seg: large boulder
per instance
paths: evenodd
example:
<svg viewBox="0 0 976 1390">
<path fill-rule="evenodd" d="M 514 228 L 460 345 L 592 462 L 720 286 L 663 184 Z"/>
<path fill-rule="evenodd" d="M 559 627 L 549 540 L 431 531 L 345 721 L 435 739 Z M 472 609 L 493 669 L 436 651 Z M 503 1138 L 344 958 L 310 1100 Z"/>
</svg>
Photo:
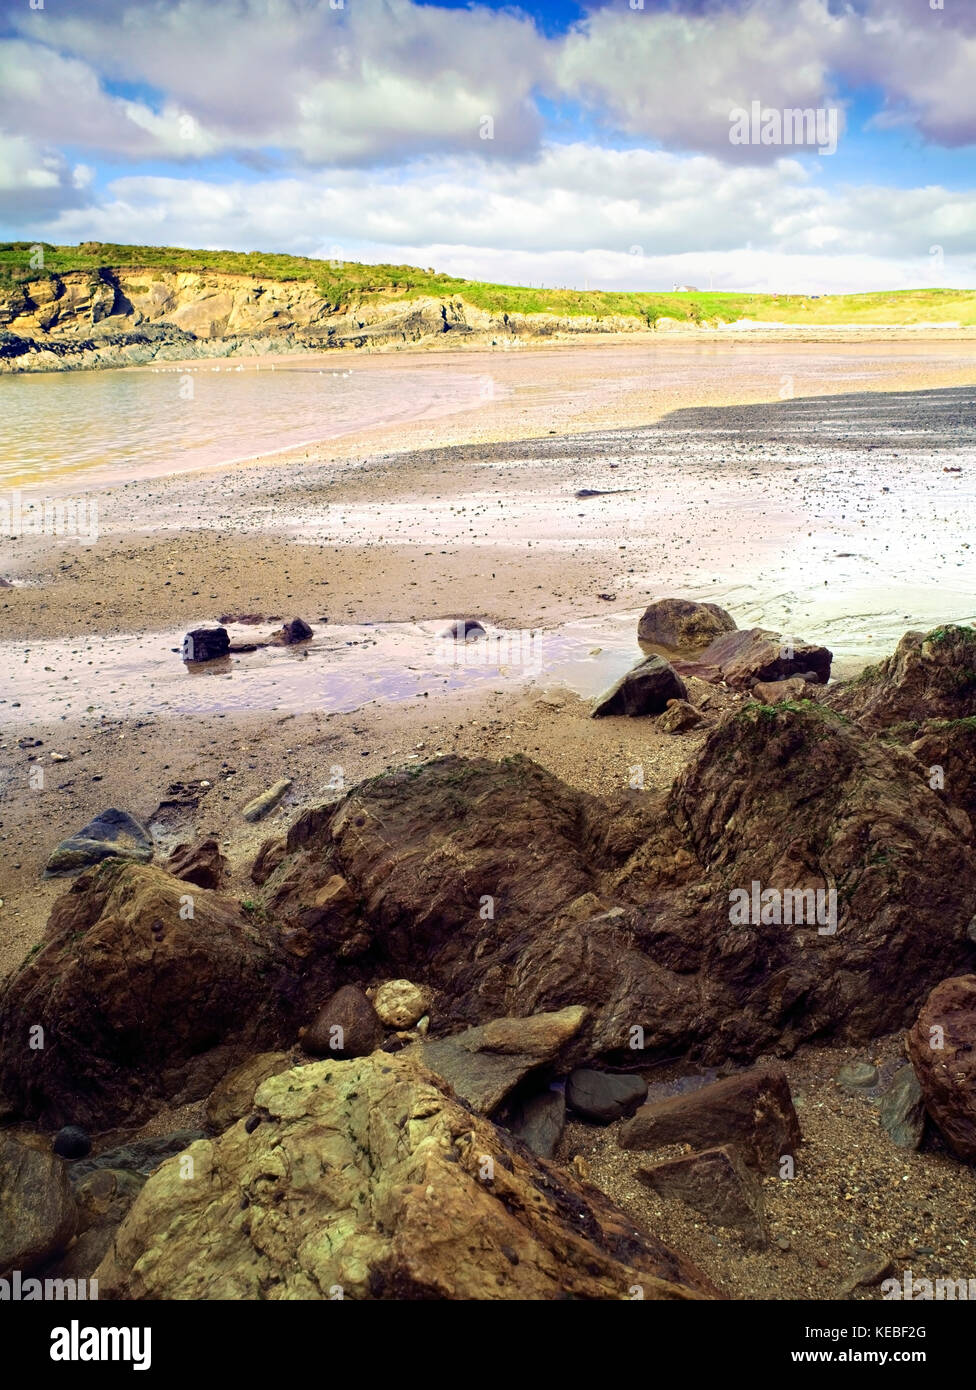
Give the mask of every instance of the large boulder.
<svg viewBox="0 0 976 1390">
<path fill-rule="evenodd" d="M 692 1053 L 707 1061 L 744 1060 L 823 1035 L 859 1040 L 909 1025 L 931 986 L 972 958 L 965 928 L 976 911 L 976 857 L 971 844 L 907 751 L 879 742 L 818 703 L 770 708 L 750 702 L 713 730 L 668 794 L 622 793 L 605 803 L 566 786 L 524 757 L 468 761 L 453 757 L 373 779 L 350 792 L 340 805 L 306 811 L 289 832 L 289 849 L 265 885 L 266 903 L 286 939 L 304 942 L 304 981 L 317 962 L 364 983 L 406 975 L 433 992 L 431 1037 L 505 1016 L 524 1017 L 583 1005 L 588 1017 L 562 1060 L 568 1068 L 598 1058 L 633 1067 L 635 1048 L 655 1057 Z M 770 891 L 784 909 L 742 920 L 732 905 Z"/>
<path fill-rule="evenodd" d="M 593 710 L 593 718 L 611 715 L 624 715 L 632 717 L 660 714 L 666 709 L 671 700 L 687 700 L 687 688 L 672 666 L 661 656 L 653 655 L 647 657 L 631 669 L 597 700 Z"/>
<path fill-rule="evenodd" d="M 976 974 L 949 978 L 937 985 L 925 1001 L 915 1025 L 908 1034 L 907 1047 L 929 1115 L 955 1154 L 966 1161 L 976 1161 Z"/>
<path fill-rule="evenodd" d="M 833 707 L 855 719 L 870 732 L 906 722 L 918 724 L 930 719 L 957 720 L 976 716 L 976 628 L 957 625 L 946 625 L 925 633 L 910 631 L 903 636 L 892 656 L 875 666 L 869 667 L 856 679 L 839 685 L 829 693 L 828 698 Z"/>
<path fill-rule="evenodd" d="M 702 650 L 722 634 L 736 630 L 735 621 L 725 610 L 713 603 L 701 603 L 679 598 L 664 598 L 651 603 L 645 610 L 638 622 L 638 637 L 641 642 L 673 652 L 692 652 Z"/>
<path fill-rule="evenodd" d="M 61 1250 L 75 1233 L 77 1218 L 76 1206 L 69 1183 L 67 1165 L 42 1142 L 23 1142 L 9 1133 L 0 1132 L 0 1278 L 16 1268 L 26 1273 Z"/>
<path fill-rule="evenodd" d="M 375 1054 L 367 1059 L 309 1064 L 268 1079 L 256 1093 L 254 1115 L 215 1139 L 192 1145 L 193 1178 L 184 1177 L 178 1159 L 162 1165 L 138 1196 L 97 1273 L 101 1296 L 132 1299 L 521 1299 L 631 1300 L 638 1285 L 644 1298 L 695 1299 L 715 1293 L 705 1278 L 683 1258 L 642 1232 L 598 1191 L 538 1159 L 503 1131 L 464 1108 L 437 1078 L 403 1055 Z"/>
<path fill-rule="evenodd" d="M 730 631 L 717 638 L 692 660 L 674 660 L 675 669 L 683 676 L 695 676 L 714 681 L 719 680 L 734 689 L 746 690 L 757 683 L 780 682 L 795 675 L 804 676 L 813 683 L 826 684 L 830 675 L 832 653 L 826 648 L 761 628 Z"/>
<path fill-rule="evenodd" d="M 157 868 L 111 860 L 81 877 L 55 904 L 41 949 L 27 958 L 0 991 L 0 1090 L 21 1113 L 53 1126 L 72 1123 L 97 1128 L 148 1118 L 166 1100 L 204 1096 L 243 1050 L 252 1052 L 264 1033 L 273 953 L 262 932 L 235 904 L 174 878 Z"/>
</svg>

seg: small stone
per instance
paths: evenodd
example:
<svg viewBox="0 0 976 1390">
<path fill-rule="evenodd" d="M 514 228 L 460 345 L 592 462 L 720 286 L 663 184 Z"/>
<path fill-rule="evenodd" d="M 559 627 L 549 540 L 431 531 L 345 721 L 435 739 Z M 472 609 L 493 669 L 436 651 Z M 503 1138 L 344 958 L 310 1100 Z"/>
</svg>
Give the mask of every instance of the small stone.
<svg viewBox="0 0 976 1390">
<path fill-rule="evenodd" d="M 407 980 L 401 979 L 387 982 L 377 989 L 372 1000 L 373 1008 L 383 1023 L 396 1028 L 410 1028 L 426 1013 L 427 1003 L 424 993 L 418 986 Z"/>
<path fill-rule="evenodd" d="M 76 1126 L 65 1126 L 55 1135 L 52 1146 L 54 1153 L 69 1160 L 74 1160 L 86 1157 L 92 1146 L 91 1139 L 84 1130 Z"/>
<path fill-rule="evenodd" d="M 291 778 L 282 778 L 251 801 L 243 809 L 244 819 L 252 822 L 260 819 L 276 806 L 292 784 Z"/>
<path fill-rule="evenodd" d="M 836 1083 L 843 1091 L 862 1091 L 871 1089 L 878 1084 L 879 1075 L 877 1067 L 867 1062 L 859 1061 L 844 1065 L 837 1074 Z"/>
</svg>

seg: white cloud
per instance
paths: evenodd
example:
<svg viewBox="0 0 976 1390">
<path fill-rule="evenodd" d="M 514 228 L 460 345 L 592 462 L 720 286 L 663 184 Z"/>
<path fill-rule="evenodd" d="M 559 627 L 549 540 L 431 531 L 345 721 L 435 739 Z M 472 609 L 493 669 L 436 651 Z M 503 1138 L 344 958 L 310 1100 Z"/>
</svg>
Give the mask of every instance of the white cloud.
<svg viewBox="0 0 976 1390">
<path fill-rule="evenodd" d="M 824 288 L 850 288 L 862 283 L 866 266 L 874 265 L 871 283 L 932 283 L 931 245 L 942 245 L 945 261 L 940 277 L 948 284 L 976 284 L 976 195 L 933 187 L 905 191 L 873 186 L 836 191 L 825 189 L 793 159 L 762 167 L 729 167 L 714 158 L 636 150 L 615 152 L 580 144 L 548 148 L 538 160 L 515 166 L 454 158 L 423 164 L 406 180 L 399 169 L 375 172 L 368 184 L 348 168 L 296 178 L 217 184 L 198 179 L 131 177 L 115 180 L 101 206 L 67 211 L 44 229 L 46 239 L 165 243 L 241 249 L 287 250 L 306 255 L 429 265 L 478 278 L 549 284 L 669 287 L 674 279 L 700 284 L 710 272 L 726 288 L 777 282 L 790 289 L 795 274 Z"/>
</svg>

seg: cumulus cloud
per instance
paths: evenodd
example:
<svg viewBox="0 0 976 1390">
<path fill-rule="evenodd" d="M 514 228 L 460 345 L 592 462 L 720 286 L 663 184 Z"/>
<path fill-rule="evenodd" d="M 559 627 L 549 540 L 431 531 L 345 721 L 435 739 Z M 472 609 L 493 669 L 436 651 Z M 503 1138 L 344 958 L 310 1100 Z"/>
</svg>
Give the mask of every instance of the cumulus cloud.
<svg viewBox="0 0 976 1390">
<path fill-rule="evenodd" d="M 485 151 L 484 118 L 492 120 L 491 154 L 521 155 L 537 145 L 542 123 L 531 93 L 549 61 L 546 42 L 527 17 L 484 9 L 446 10 L 402 0 L 357 0 L 341 7 L 298 0 L 208 0 L 204 3 L 131 4 L 129 0 L 104 0 L 80 14 L 22 15 L 21 30 L 55 50 L 72 55 L 93 80 L 96 71 L 111 80 L 142 84 L 166 95 L 171 112 L 192 116 L 205 150 L 241 151 L 268 147 L 288 152 L 308 163 L 363 163 L 451 150 Z M 116 103 L 114 129 L 103 132 L 105 149 L 126 149 L 125 110 Z M 154 133 L 168 153 L 200 153 L 171 140 L 171 122 L 164 115 Z M 83 94 L 82 111 L 95 117 L 96 93 Z M 69 112 L 61 108 L 62 136 L 68 138 Z M 134 118 L 147 132 L 152 127 L 144 113 Z"/>
<path fill-rule="evenodd" d="M 348 168 L 291 178 L 221 183 L 186 178 L 128 177 L 115 180 L 99 208 L 67 211 L 45 229 L 47 239 L 172 243 L 243 249 L 274 249 L 329 258 L 423 264 L 478 278 L 583 285 L 671 287 L 672 278 L 700 283 L 708 272 L 727 288 L 777 281 L 790 288 L 789 266 L 833 288 L 872 259 L 886 282 L 932 283 L 931 245 L 942 246 L 941 279 L 950 284 L 976 283 L 976 195 L 939 188 L 897 190 L 876 186 L 826 190 L 794 159 L 763 167 L 730 167 L 713 158 L 642 150 L 615 151 L 579 144 L 547 148 L 536 161 L 516 166 L 469 164 L 458 157 L 425 163 L 406 181 L 397 168 L 375 172 L 367 185 Z"/>
</svg>

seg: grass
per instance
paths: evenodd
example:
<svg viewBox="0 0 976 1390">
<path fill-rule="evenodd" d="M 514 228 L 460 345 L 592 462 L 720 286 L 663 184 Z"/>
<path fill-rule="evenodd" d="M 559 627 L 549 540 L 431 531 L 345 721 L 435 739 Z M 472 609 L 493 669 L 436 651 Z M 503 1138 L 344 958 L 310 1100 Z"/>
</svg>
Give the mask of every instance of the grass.
<svg viewBox="0 0 976 1390">
<path fill-rule="evenodd" d="M 462 299 L 467 305 L 490 312 L 602 318 L 618 315 L 641 320 L 650 327 L 662 316 L 693 323 L 744 318 L 801 325 L 826 326 L 849 323 L 900 325 L 936 321 L 952 321 L 976 327 L 976 292 L 941 289 L 910 290 L 811 298 L 803 295 L 737 294 L 723 292 L 587 291 L 509 286 L 469 280 L 405 265 L 366 265 L 269 253 L 138 246 L 87 242 L 75 247 L 44 244 L 44 269 L 31 269 L 32 242 L 0 243 L 0 293 L 32 280 L 79 271 L 95 275 L 104 270 L 220 272 L 280 281 L 311 281 L 335 312 L 357 303 L 432 297 Z"/>
</svg>

